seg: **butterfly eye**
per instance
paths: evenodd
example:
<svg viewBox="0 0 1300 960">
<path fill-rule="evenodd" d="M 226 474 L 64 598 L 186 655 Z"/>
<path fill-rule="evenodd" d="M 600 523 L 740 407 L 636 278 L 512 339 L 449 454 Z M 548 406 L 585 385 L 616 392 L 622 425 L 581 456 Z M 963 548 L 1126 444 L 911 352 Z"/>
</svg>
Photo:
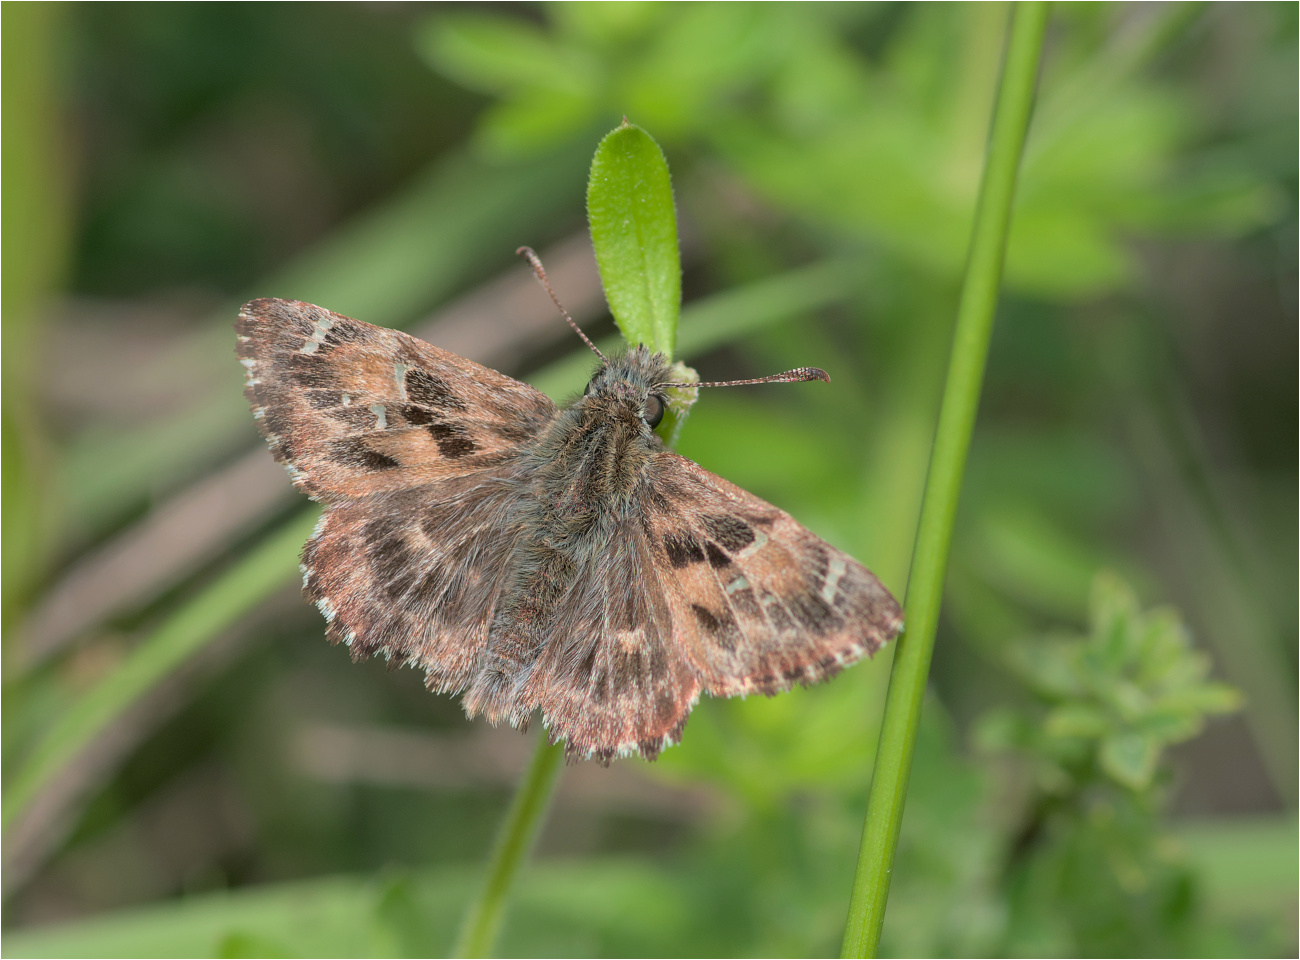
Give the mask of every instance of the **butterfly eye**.
<svg viewBox="0 0 1300 960">
<path fill-rule="evenodd" d="M 652 394 L 647 397 L 644 409 L 643 418 L 647 425 L 652 428 L 656 427 L 662 420 L 665 409 L 665 400 L 661 395 Z"/>
<path fill-rule="evenodd" d="M 593 386 L 594 380 L 588 382 L 584 388 L 583 396 L 587 396 L 590 395 Z"/>
</svg>

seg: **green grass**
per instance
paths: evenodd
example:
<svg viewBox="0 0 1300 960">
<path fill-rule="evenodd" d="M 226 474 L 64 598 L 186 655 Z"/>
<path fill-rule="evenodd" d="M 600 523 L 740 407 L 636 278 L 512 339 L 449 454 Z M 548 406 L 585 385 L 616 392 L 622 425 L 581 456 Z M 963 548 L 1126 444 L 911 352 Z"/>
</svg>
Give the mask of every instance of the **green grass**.
<svg viewBox="0 0 1300 960">
<path fill-rule="evenodd" d="M 948 559 L 967 456 L 977 414 L 1011 222 L 1017 176 L 1032 109 L 1048 8 L 1047 3 L 1023 3 L 1015 5 L 975 218 L 948 373 L 925 492 L 905 604 L 906 632 L 898 638 L 842 952 L 842 956 L 874 956 L 880 941 L 911 766 L 937 628 Z"/>
</svg>

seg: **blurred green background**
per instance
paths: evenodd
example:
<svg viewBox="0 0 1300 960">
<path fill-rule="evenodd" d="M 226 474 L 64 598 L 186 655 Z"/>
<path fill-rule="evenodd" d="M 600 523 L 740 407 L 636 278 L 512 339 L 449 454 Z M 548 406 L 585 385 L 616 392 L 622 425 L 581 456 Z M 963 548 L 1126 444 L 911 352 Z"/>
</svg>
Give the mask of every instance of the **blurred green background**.
<svg viewBox="0 0 1300 960">
<path fill-rule="evenodd" d="M 294 297 L 421 336 L 562 394 L 581 387 L 587 362 L 513 249 L 538 248 L 560 295 L 595 337 L 612 333 L 584 236 L 583 187 L 594 144 L 625 115 L 658 138 L 671 162 L 684 243 L 683 358 L 710 380 L 819 364 L 835 383 L 707 392 L 684 428 L 682 452 L 789 511 L 903 592 L 1006 24 L 1005 4 L 7 4 L 3 6 L 3 228 L 4 950 L 7 956 L 197 956 L 428 955 L 446 952 L 533 738 L 466 722 L 455 700 L 425 693 L 419 673 L 350 662 L 297 593 L 295 555 L 312 517 L 258 441 L 242 395 L 231 324 L 238 303 L 255 296 Z M 963 501 L 883 944 L 892 955 L 1294 955 L 1296 946 L 1297 7 L 1293 4 L 1064 4 L 1054 7 L 1020 184 L 1003 294 Z M 771 699 L 701 703 L 681 743 L 659 759 L 566 770 L 534 863 L 523 874 L 500 948 L 508 955 L 828 955 L 839 947 L 889 661 L 887 654 L 821 687 Z"/>
</svg>

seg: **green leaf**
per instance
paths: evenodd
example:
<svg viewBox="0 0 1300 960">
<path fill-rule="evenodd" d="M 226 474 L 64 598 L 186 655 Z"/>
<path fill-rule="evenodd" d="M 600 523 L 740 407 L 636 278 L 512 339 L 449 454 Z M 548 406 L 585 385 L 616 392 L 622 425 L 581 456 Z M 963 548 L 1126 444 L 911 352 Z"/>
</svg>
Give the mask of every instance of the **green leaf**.
<svg viewBox="0 0 1300 960">
<path fill-rule="evenodd" d="M 1099 753 L 1099 758 L 1102 769 L 1117 782 L 1135 791 L 1144 790 L 1150 785 L 1155 773 L 1160 754 L 1160 743 L 1156 738 L 1133 733 L 1120 733 L 1103 740 Z"/>
<path fill-rule="evenodd" d="M 644 344 L 672 358 L 676 344 L 676 327 L 680 312 L 681 272 L 674 201 L 669 171 L 661 148 L 645 131 L 625 121 L 600 142 L 592 163 L 586 201 L 592 240 L 607 301 L 622 334 L 630 344 Z"/>
</svg>

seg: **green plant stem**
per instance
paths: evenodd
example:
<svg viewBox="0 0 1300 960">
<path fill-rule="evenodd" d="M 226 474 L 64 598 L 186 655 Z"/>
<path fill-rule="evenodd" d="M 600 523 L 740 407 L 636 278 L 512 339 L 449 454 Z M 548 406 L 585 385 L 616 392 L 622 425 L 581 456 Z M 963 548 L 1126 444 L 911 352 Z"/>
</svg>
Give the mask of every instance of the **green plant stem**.
<svg viewBox="0 0 1300 960">
<path fill-rule="evenodd" d="M 491 955 L 502 921 L 509 888 L 529 854 L 545 817 L 558 773 L 563 763 L 564 747 L 562 743 L 550 744 L 544 731 L 540 731 L 536 750 L 495 841 L 482 891 L 469 909 L 452 955 L 458 957 L 486 957 Z"/>
<path fill-rule="evenodd" d="M 1014 6 L 955 329 L 948 373 L 926 485 L 905 606 L 907 630 L 899 640 L 890 681 L 842 951 L 844 957 L 873 957 L 879 944 L 916 736 L 935 637 L 954 520 L 978 404 L 996 307 L 1018 171 L 1031 112 L 1047 16 L 1047 3 L 1033 2 Z"/>
</svg>

